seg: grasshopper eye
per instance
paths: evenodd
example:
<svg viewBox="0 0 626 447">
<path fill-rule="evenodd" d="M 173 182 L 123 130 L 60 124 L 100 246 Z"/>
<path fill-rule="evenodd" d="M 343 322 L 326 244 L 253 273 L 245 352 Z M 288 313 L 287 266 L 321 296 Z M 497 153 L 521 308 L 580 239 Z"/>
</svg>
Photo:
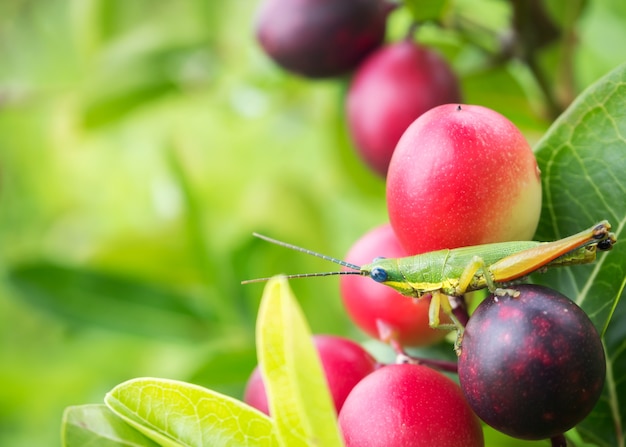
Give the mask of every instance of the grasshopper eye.
<svg viewBox="0 0 626 447">
<path fill-rule="evenodd" d="M 601 251 L 606 251 L 611 250 L 615 241 L 614 239 L 608 238 L 597 243 L 597 248 Z"/>
<path fill-rule="evenodd" d="M 376 267 L 371 270 L 370 275 L 370 276 L 374 281 L 379 282 L 381 283 L 386 281 L 388 277 L 387 271 L 384 269 L 380 267 Z"/>
</svg>

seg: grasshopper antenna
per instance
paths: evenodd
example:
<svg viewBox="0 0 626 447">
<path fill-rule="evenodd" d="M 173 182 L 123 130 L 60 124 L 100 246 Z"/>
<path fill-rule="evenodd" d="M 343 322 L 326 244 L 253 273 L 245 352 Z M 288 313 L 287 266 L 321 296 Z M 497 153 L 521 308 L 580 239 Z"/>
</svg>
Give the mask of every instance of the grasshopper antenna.
<svg viewBox="0 0 626 447">
<path fill-rule="evenodd" d="M 262 235 L 258 233 L 253 233 L 253 236 L 274 244 L 329 261 L 347 268 L 352 269 L 351 271 L 338 271 L 326 272 L 308 273 L 284 275 L 282 276 L 289 279 L 294 278 L 345 275 L 362 275 L 360 266 L 307 249 Z M 240 283 L 242 284 L 246 284 L 266 281 L 271 278 L 256 278 L 258 279 L 245 280 Z"/>
</svg>

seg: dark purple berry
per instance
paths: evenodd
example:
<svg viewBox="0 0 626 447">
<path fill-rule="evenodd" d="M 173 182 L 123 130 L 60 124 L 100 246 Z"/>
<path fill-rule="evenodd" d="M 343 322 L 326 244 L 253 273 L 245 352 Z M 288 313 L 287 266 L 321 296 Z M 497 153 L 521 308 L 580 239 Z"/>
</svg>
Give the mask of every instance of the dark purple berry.
<svg viewBox="0 0 626 447">
<path fill-rule="evenodd" d="M 543 439 L 558 435 L 572 428 L 590 413 L 601 394 L 606 374 L 605 356 L 599 334 L 585 312 L 572 301 L 556 291 L 537 285 L 520 285 L 515 287 L 521 294 L 517 297 L 492 295 L 480 304 L 468 322 L 463 339 L 458 368 L 461 387 L 470 405 L 481 419 L 496 429 L 514 437 L 525 439 Z"/>
<path fill-rule="evenodd" d="M 355 68 L 364 57 L 383 42 L 386 28 L 386 20 L 391 5 L 381 0 L 264 0 L 257 14 L 256 36 L 263 49 L 271 58 L 285 69 L 309 78 L 318 78 L 331 77 L 343 74 Z"/>
</svg>

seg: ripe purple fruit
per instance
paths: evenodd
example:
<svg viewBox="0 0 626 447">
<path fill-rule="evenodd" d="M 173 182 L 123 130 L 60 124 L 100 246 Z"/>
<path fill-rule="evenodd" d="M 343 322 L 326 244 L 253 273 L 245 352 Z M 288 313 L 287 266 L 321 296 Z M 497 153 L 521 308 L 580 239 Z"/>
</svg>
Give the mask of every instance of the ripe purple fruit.
<svg viewBox="0 0 626 447">
<path fill-rule="evenodd" d="M 430 109 L 441 104 L 458 103 L 461 99 L 459 84 L 455 75 L 445 60 L 433 51 L 409 40 L 405 40 L 382 47 L 371 54 L 357 69 L 348 91 L 346 107 L 347 120 L 351 136 L 362 158 L 378 174 L 385 176 L 395 147 L 403 133 L 414 120 Z"/>
<path fill-rule="evenodd" d="M 520 292 L 519 297 L 489 297 L 479 305 L 466 326 L 458 368 L 461 387 L 470 405 L 481 419 L 496 429 L 514 437 L 525 439 L 538 439 L 551 438 L 572 428 L 587 416 L 599 398 L 604 384 L 606 368 L 604 351 L 597 331 L 587 315 L 575 303 L 556 291 L 537 285 L 519 285 L 514 288 Z"/>
<path fill-rule="evenodd" d="M 276 62 L 289 71 L 311 78 L 322 78 L 340 75 L 352 69 L 372 50 L 381 44 L 385 36 L 386 20 L 390 7 L 385 1 L 378 0 L 265 0 L 258 11 L 256 34 L 258 40 L 265 52 Z"/>
<path fill-rule="evenodd" d="M 458 385 L 442 374 L 426 366 L 411 364 L 395 364 L 382 367 L 366 377 L 356 385 L 346 400 L 339 415 L 339 425 L 343 435 L 346 447 L 484 447 L 482 428 L 476 416 L 466 402 Z"/>
</svg>

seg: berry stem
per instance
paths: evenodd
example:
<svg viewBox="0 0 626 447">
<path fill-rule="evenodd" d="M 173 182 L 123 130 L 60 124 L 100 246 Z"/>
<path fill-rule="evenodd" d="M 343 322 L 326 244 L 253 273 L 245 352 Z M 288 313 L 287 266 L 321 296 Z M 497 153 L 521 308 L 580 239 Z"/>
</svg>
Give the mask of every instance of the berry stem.
<svg viewBox="0 0 626 447">
<path fill-rule="evenodd" d="M 408 42 L 412 42 L 419 26 L 419 24 L 415 22 L 412 22 L 409 27 L 404 38 L 404 40 Z"/>
<path fill-rule="evenodd" d="M 550 439 L 552 447 L 567 447 L 567 442 L 565 436 L 562 434 L 555 436 Z"/>
<path fill-rule="evenodd" d="M 390 344 L 391 346 L 397 354 L 396 361 L 397 364 L 415 364 L 428 366 L 441 371 L 454 373 L 458 373 L 458 367 L 456 362 L 442 360 L 430 359 L 413 356 L 407 353 L 399 343 L 395 340 L 391 340 Z"/>
</svg>

